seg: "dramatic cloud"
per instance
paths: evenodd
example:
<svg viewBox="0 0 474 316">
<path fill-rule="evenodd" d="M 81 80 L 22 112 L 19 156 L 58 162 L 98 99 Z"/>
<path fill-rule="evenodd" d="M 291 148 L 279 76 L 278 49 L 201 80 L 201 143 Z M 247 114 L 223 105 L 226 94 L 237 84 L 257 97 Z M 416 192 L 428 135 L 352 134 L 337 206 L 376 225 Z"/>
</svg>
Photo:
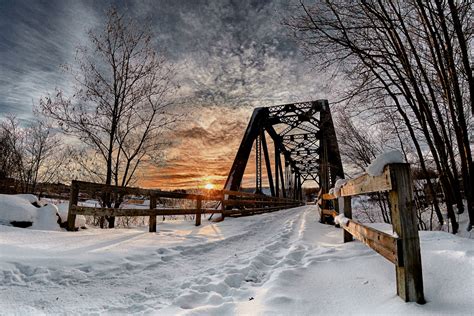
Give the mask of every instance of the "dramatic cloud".
<svg viewBox="0 0 474 316">
<path fill-rule="evenodd" d="M 295 43 L 280 22 L 289 9 L 287 1 L 264 1 L 260 0 L 236 1 L 229 0 L 221 1 L 188 0 L 180 1 L 110 1 L 106 2 L 84 1 L 3 1 L 0 5 L 0 115 L 15 113 L 25 118 L 31 118 L 31 104 L 57 87 L 70 91 L 73 84 L 67 76 L 59 70 L 59 64 L 74 63 L 75 46 L 87 44 L 87 31 L 100 25 L 107 7 L 112 4 L 138 19 L 150 19 L 156 36 L 156 45 L 178 69 L 180 111 L 187 112 L 187 121 L 170 136 L 174 146 L 166 151 L 167 160 L 164 167 L 159 169 L 148 167 L 142 171 L 143 179 L 139 184 L 147 186 L 174 187 L 195 187 L 207 182 L 223 184 L 254 106 L 263 106 L 322 98 L 330 98 L 332 82 L 320 74 L 316 73 L 306 64 Z"/>
<path fill-rule="evenodd" d="M 37 103 L 40 97 L 53 90 L 57 86 L 67 89 L 71 84 L 64 80 L 65 74 L 60 71 L 59 65 L 73 62 L 77 45 L 84 42 L 87 36 L 85 31 L 97 23 L 97 16 L 94 9 L 75 1 L 52 1 L 48 2 L 10 1 L 0 1 L 0 114 L 13 113 L 23 117 L 31 116 L 31 108 L 33 103 Z"/>
</svg>

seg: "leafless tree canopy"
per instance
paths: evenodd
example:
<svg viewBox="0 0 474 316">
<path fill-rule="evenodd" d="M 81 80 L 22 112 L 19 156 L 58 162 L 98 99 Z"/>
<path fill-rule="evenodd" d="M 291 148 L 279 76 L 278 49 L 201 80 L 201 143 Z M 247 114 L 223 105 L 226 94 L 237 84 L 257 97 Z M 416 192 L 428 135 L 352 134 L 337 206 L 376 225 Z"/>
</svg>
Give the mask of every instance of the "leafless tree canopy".
<svg viewBox="0 0 474 316">
<path fill-rule="evenodd" d="M 11 116 L 4 119 L 0 122 L 0 179 L 11 178 L 19 182 L 19 189 L 25 193 L 35 193 L 37 184 L 41 182 L 49 182 L 58 181 L 60 177 L 60 172 L 64 166 L 67 159 L 63 154 L 64 153 L 61 142 L 56 134 L 48 123 L 40 119 L 21 126 L 20 121 L 15 117 Z"/>
<path fill-rule="evenodd" d="M 41 104 L 43 113 L 54 119 L 65 134 L 77 137 L 86 145 L 85 155 L 97 159 L 95 167 L 85 162 L 83 166 L 91 172 L 91 176 L 98 178 L 105 183 L 127 186 L 133 178 L 138 168 L 144 161 L 153 162 L 159 157 L 164 144 L 163 132 L 176 121 L 176 117 L 170 111 L 171 97 L 176 88 L 173 81 L 175 75 L 171 66 L 157 52 L 153 43 L 153 35 L 150 28 L 119 13 L 114 8 L 107 13 L 107 21 L 103 29 L 89 32 L 91 47 L 82 47 L 78 49 L 75 65 L 65 67 L 74 75 L 76 84 L 74 96 L 66 96 L 63 92 L 58 90 L 55 95 L 42 99 Z"/>
<path fill-rule="evenodd" d="M 468 1 L 441 0 L 429 1 L 416 0 L 400 1 L 337 1 L 328 0 L 309 5 L 300 0 L 299 12 L 285 22 L 303 44 L 308 54 L 322 69 L 337 66 L 353 84 L 345 99 L 353 111 L 374 122 L 385 122 L 399 129 L 395 131 L 403 140 L 408 135 L 414 149 L 422 170 L 426 173 L 429 168 L 426 158 L 430 158 L 439 175 L 446 200 L 448 214 L 453 226 L 453 232 L 458 231 L 453 205 L 457 205 L 458 212 L 464 212 L 461 191 L 462 186 L 467 201 L 470 220 L 474 224 L 474 200 L 472 192 L 474 178 L 472 156 L 469 139 L 469 127 L 474 100 L 474 85 L 469 53 L 473 33 L 472 4 Z"/>
</svg>

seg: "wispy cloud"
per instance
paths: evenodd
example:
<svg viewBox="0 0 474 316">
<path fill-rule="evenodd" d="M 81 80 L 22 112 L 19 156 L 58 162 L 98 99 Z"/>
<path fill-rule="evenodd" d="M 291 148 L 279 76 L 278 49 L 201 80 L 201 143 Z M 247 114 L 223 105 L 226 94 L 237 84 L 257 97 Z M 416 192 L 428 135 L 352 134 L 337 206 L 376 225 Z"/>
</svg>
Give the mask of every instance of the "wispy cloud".
<svg viewBox="0 0 474 316">
<path fill-rule="evenodd" d="M 52 91 L 58 86 L 67 89 L 70 85 L 69 78 L 65 78 L 65 74 L 60 71 L 59 65 L 73 62 L 75 49 L 77 45 L 85 42 L 87 29 L 98 22 L 95 10 L 75 1 L 50 1 L 46 2 L 16 1 L 2 1 L 0 5 L 0 20 L 4 22 L 0 26 L 0 71 L 1 75 L 0 94 L 0 113 L 14 113 L 26 117 L 31 116 L 31 106 L 47 93 Z"/>
</svg>

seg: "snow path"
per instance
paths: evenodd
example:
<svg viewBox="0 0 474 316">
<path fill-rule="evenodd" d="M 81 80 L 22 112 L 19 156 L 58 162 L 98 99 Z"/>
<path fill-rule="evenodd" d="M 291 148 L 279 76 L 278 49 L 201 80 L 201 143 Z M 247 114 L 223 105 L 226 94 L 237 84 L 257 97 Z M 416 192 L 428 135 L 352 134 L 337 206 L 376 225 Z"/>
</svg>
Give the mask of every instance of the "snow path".
<svg viewBox="0 0 474 316">
<path fill-rule="evenodd" d="M 0 314 L 90 314 L 94 313 L 125 314 L 129 313 L 171 315 L 182 314 L 214 315 L 233 314 L 356 314 L 376 313 L 413 314 L 453 313 L 457 310 L 467 313 L 474 308 L 473 299 L 474 244 L 472 240 L 460 238 L 444 233 L 422 233 L 422 254 L 427 305 L 404 304 L 395 294 L 395 275 L 393 265 L 367 247 L 358 242 L 342 244 L 342 231 L 331 226 L 319 224 L 313 205 L 287 210 L 243 218 L 229 218 L 217 224 L 203 220 L 203 226 L 194 227 L 191 222 L 169 221 L 159 224 L 157 234 L 138 229 L 90 230 L 73 233 L 36 231 L 0 226 Z"/>
<path fill-rule="evenodd" d="M 284 257 L 275 251 L 289 248 L 289 237 L 305 213 L 300 210 L 287 210 L 282 212 L 269 214 L 256 221 L 253 217 L 231 219 L 215 224 L 207 223 L 201 228 L 194 228 L 191 222 L 179 223 L 170 222 L 159 226 L 159 232 L 155 234 L 134 230 L 92 230 L 75 233 L 57 233 L 20 230 L 2 226 L 2 255 L 0 281 L 0 306 L 7 312 L 19 311 L 17 304 L 21 302 L 25 312 L 61 313 L 65 307 L 71 312 L 150 312 L 171 305 L 186 309 L 206 304 L 217 305 L 242 299 L 248 299 L 243 283 L 260 284 L 265 281 L 272 266 Z M 88 301 L 87 306 L 83 306 L 79 301 Z M 36 238 L 33 246 L 30 238 Z M 41 293 L 41 297 L 30 293 Z"/>
</svg>

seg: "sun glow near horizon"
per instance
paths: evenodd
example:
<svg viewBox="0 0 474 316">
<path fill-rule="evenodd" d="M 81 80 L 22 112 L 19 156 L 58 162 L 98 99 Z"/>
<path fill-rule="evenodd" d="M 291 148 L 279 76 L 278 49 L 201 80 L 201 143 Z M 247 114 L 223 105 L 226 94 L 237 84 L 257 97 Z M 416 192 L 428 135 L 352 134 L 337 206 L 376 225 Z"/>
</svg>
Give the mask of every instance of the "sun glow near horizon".
<svg viewBox="0 0 474 316">
<path fill-rule="evenodd" d="M 208 184 L 205 184 L 204 188 L 208 190 L 211 190 L 215 188 L 215 185 L 211 183 L 206 183 Z"/>
</svg>

